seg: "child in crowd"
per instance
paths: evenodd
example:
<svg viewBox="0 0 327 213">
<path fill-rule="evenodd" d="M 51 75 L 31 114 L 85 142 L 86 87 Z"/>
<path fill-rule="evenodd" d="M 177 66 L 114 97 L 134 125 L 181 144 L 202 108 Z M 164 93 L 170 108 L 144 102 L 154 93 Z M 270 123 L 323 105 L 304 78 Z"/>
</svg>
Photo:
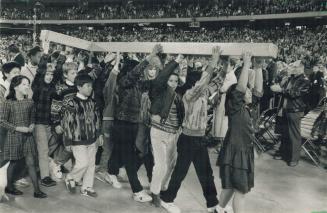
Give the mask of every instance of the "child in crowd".
<svg viewBox="0 0 327 213">
<path fill-rule="evenodd" d="M 175 91 L 178 85 L 179 79 L 179 75 L 174 72 L 178 67 L 183 58 L 180 54 L 176 60 L 168 63 L 155 79 L 150 82 L 151 84 L 149 94 L 151 105 L 150 109 L 151 117 L 151 128 L 150 133 L 154 162 L 152 178 L 150 189 L 152 196 L 153 202 L 156 207 L 160 207 L 160 191 L 166 188 L 175 164 L 177 156 L 177 150 L 176 146 L 179 130 L 182 124 L 184 115 L 184 108 L 182 99 Z"/>
<path fill-rule="evenodd" d="M 97 147 L 98 145 L 103 146 L 103 136 L 100 135 L 101 129 L 101 125 L 100 113 L 94 101 L 91 97 L 93 90 L 93 79 L 88 75 L 78 75 L 75 80 L 75 82 L 78 91 L 75 97 L 68 101 L 67 105 L 64 105 L 63 114 L 64 144 L 67 150 L 71 150 L 76 161 L 71 172 L 67 174 L 65 181 L 68 190 L 72 193 L 76 193 L 76 183 L 83 181 L 81 188 L 81 194 L 87 196 L 96 197 L 97 195 L 93 188 L 94 175 L 95 171 L 95 158 Z"/>
<path fill-rule="evenodd" d="M 16 167 L 21 161 L 25 161 L 34 187 L 34 197 L 39 198 L 44 198 L 48 196 L 40 190 L 35 162 L 36 160 L 36 149 L 34 139 L 32 133 L 34 131 L 35 115 L 35 109 L 33 101 L 29 99 L 26 99 L 30 85 L 29 78 L 20 75 L 12 78 L 7 99 L 0 108 L 0 126 L 8 130 L 7 137 L 5 141 L 3 152 L 5 160 L 10 160 L 10 164 L 8 168 L 8 185 L 6 189 L 6 193 L 14 195 L 21 195 L 24 193 L 14 187 L 15 174 L 17 175 Z"/>
<path fill-rule="evenodd" d="M 40 172 L 41 180 L 41 184 L 48 187 L 56 185 L 56 182 L 50 178 L 49 163 L 49 147 L 48 143 L 52 135 L 50 123 L 50 117 L 52 98 L 55 93 L 55 86 L 53 82 L 53 77 L 55 69 L 54 64 L 48 63 L 45 69 L 38 69 L 33 83 L 32 84 L 33 94 L 33 98 L 35 105 L 36 110 L 35 123 L 35 138 L 37 146 Z"/>
<path fill-rule="evenodd" d="M 66 170 L 62 166 L 72 157 L 71 153 L 66 150 L 62 145 L 60 141 L 63 133 L 62 122 L 63 113 L 62 109 L 63 105 L 66 105 L 68 101 L 72 99 L 76 95 L 77 91 L 74 81 L 77 75 L 77 71 L 78 65 L 72 62 L 68 62 L 63 64 L 62 68 L 63 72 L 64 81 L 63 83 L 59 83 L 55 86 L 56 90 L 56 94 L 54 96 L 52 100 L 51 109 L 51 122 L 56 134 L 57 138 L 56 144 L 58 147 L 53 155 L 54 161 L 55 162 L 51 162 L 52 171 L 53 175 L 57 178 L 62 178 L 62 170 Z"/>
<path fill-rule="evenodd" d="M 109 55 L 108 53 L 107 61 L 110 61 L 113 66 L 112 70 L 111 70 L 108 78 L 103 89 L 104 105 L 103 116 L 103 120 L 102 131 L 104 134 L 105 143 L 106 143 L 108 151 L 108 170 L 109 168 L 109 163 L 113 149 L 112 130 L 114 119 L 114 107 L 116 103 L 116 99 L 115 98 L 117 90 L 117 77 L 120 72 L 119 66 L 120 62 L 120 54 L 119 52 L 115 55 L 113 54 Z M 122 168 L 117 168 L 117 171 L 111 173 L 99 171 L 96 175 L 96 178 L 101 181 L 111 184 L 113 187 L 118 189 L 122 187 L 121 183 L 118 181 L 117 177 L 118 173 L 124 169 Z"/>
<path fill-rule="evenodd" d="M 29 59 L 28 63 L 21 69 L 21 75 L 25 76 L 30 80 L 31 84 L 32 84 L 34 80 L 37 73 L 38 66 L 41 59 L 42 53 L 41 49 L 39 46 L 35 46 L 28 51 L 27 55 Z M 32 90 L 30 90 L 28 95 L 30 99 L 31 97 L 32 99 Z"/>
<path fill-rule="evenodd" d="M 20 74 L 20 69 L 21 69 L 20 65 L 16 62 L 9 62 L 2 65 L 2 78 L 4 79 L 0 79 L 0 105 L 4 103 L 5 101 L 7 96 L 9 92 L 10 83 L 13 77 L 14 77 Z M 9 165 L 9 160 L 4 159 L 3 150 L 5 142 L 7 135 L 7 130 L 4 128 L 0 127 L 0 179 L 4 180 L 0 182 L 0 187 L 0 202 L 2 198 L 9 200 L 8 199 L 3 193 L 7 184 L 7 169 Z"/>
<path fill-rule="evenodd" d="M 207 148 L 204 142 L 205 133 L 207 125 L 208 97 L 216 91 L 220 89 L 224 81 L 227 72 L 224 70 L 218 73 L 214 83 L 210 87 L 208 86 L 214 71 L 218 65 L 221 52 L 219 47 L 214 47 L 212 51 L 212 58 L 211 62 L 202 73 L 200 79 L 195 77 L 187 79 L 192 79 L 192 82 L 186 82 L 187 87 L 186 92 L 183 97 L 183 102 L 185 109 L 185 115 L 182 126 L 182 133 L 178 139 L 177 146 L 177 150 L 178 154 L 176 164 L 167 190 L 161 193 L 161 204 L 168 212 L 175 213 L 179 213 L 182 211 L 173 203 L 181 186 L 182 182 L 186 176 L 192 161 L 202 188 L 203 194 L 207 203 L 208 212 L 213 212 L 217 211 L 218 205 L 217 193 Z"/>
<path fill-rule="evenodd" d="M 220 167 L 220 176 L 223 189 L 220 196 L 219 211 L 217 212 L 223 212 L 223 208 L 225 208 L 231 198 L 233 197 L 233 209 L 235 213 L 242 212 L 244 208 L 244 195 L 249 192 L 254 185 L 254 152 L 253 141 L 255 139 L 250 106 L 253 96 L 261 97 L 263 84 L 262 77 L 262 72 L 261 68 L 256 71 L 250 70 L 251 64 L 251 54 L 246 52 L 243 56 L 243 68 L 239 69 L 240 73 L 235 73 L 238 80 L 238 83 L 230 88 L 227 93 L 226 100 L 226 111 L 229 120 L 227 133 L 219 155 L 218 164 Z"/>
<path fill-rule="evenodd" d="M 6 98 L 9 92 L 9 89 L 12 78 L 20 74 L 21 70 L 21 66 L 16 62 L 12 61 L 13 62 L 8 62 L 4 64 L 3 63 L 2 69 L 3 79 L 0 80 L 0 101 L 3 102 Z"/>
<path fill-rule="evenodd" d="M 108 174 L 116 180 L 116 175 L 118 175 L 119 167 L 125 166 L 127 174 L 133 193 L 134 200 L 138 202 L 147 202 L 152 201 L 152 198 L 144 191 L 137 174 L 138 168 L 138 154 L 135 145 L 138 129 L 138 125 L 140 122 L 140 105 L 142 94 L 142 82 L 140 82 L 145 69 L 160 51 L 160 47 L 155 46 L 151 54 L 146 59 L 137 65 L 131 60 L 129 66 L 126 62 L 126 64 L 117 77 L 117 97 L 114 108 L 114 121 L 112 129 L 113 149 L 108 165 Z M 127 131 L 130 134 L 126 134 Z"/>
</svg>

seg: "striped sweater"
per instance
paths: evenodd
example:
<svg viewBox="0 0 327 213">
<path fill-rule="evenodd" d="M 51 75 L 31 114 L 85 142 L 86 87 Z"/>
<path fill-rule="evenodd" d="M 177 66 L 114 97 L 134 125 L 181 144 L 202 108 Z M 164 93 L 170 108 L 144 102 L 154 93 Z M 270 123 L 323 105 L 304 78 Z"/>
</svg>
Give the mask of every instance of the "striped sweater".
<svg viewBox="0 0 327 213">
<path fill-rule="evenodd" d="M 176 134 L 178 132 L 180 125 L 179 127 L 179 122 L 176 105 L 177 104 L 173 103 L 169 112 L 169 113 L 167 118 L 164 123 L 159 115 L 153 115 L 151 118 L 151 126 L 157 129 L 170 133 Z"/>
</svg>

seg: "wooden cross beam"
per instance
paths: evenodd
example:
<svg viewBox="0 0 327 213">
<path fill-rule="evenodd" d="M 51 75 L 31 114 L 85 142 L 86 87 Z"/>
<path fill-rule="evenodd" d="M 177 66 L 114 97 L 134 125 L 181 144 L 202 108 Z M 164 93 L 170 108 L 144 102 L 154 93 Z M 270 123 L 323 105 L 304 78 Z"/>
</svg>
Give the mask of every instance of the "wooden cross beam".
<svg viewBox="0 0 327 213">
<path fill-rule="evenodd" d="M 237 56 L 241 55 L 245 51 L 250 51 L 254 56 L 269 57 L 276 58 L 278 51 L 278 47 L 271 43 L 211 43 L 189 42 L 93 42 L 77 38 L 63 34 L 47 30 L 42 30 L 40 37 L 45 46 L 50 42 L 54 42 L 60 44 L 90 51 L 99 52 L 117 52 L 142 53 L 150 53 L 152 50 L 155 44 L 159 43 L 162 45 L 164 53 L 175 54 L 200 55 L 211 55 L 212 48 L 217 45 L 221 47 L 222 51 L 222 55 L 228 55 Z"/>
</svg>

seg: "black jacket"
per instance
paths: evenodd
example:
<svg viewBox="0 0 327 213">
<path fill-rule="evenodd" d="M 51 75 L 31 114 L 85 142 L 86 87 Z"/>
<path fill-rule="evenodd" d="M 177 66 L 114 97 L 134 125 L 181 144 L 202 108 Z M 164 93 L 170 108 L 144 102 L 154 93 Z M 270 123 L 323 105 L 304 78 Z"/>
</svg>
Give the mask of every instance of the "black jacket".
<svg viewBox="0 0 327 213">
<path fill-rule="evenodd" d="M 170 61 L 158 75 L 156 79 L 150 81 L 150 88 L 149 97 L 151 102 L 150 113 L 153 115 L 158 115 L 162 118 L 161 122 L 164 123 L 168 117 L 173 101 L 176 104 L 178 117 L 180 126 L 182 124 L 184 116 L 184 107 L 181 96 L 177 94 L 174 90 L 167 85 L 167 82 L 170 76 L 179 65 L 174 61 Z"/>
<path fill-rule="evenodd" d="M 287 101 L 286 108 L 286 112 L 303 112 L 307 109 L 307 104 L 305 102 L 306 97 L 309 92 L 310 84 L 309 80 L 306 78 L 304 74 L 302 74 L 298 76 L 293 76 L 289 78 L 287 83 L 284 86 L 282 94 L 283 101 L 281 103 L 282 105 L 279 107 L 283 107 L 283 102 L 284 104 L 285 98 Z M 291 88 L 287 89 L 288 85 L 288 84 L 292 84 Z"/>
<path fill-rule="evenodd" d="M 145 69 L 149 63 L 147 59 L 135 66 L 132 70 L 127 70 L 129 71 L 117 80 L 117 87 L 118 85 L 117 94 L 115 100 L 114 115 L 115 119 L 128 122 L 135 123 L 139 123 L 140 121 L 141 98 L 142 94 L 142 84 L 140 80 Z"/>
</svg>

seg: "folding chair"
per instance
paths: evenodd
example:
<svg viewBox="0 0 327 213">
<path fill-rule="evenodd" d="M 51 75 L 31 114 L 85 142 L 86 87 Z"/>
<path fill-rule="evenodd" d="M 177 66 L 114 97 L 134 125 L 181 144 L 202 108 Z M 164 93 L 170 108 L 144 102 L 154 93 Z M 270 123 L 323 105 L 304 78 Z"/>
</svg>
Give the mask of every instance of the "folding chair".
<svg viewBox="0 0 327 213">
<path fill-rule="evenodd" d="M 320 161 L 319 156 L 317 153 L 317 147 L 313 144 L 313 140 L 317 139 L 317 136 L 311 136 L 312 129 L 315 122 L 318 117 L 322 111 L 326 109 L 327 98 L 324 98 L 318 105 L 318 107 L 313 110 L 312 110 L 301 119 L 301 135 L 305 140 L 302 144 L 301 148 L 302 148 L 308 157 L 313 161 L 315 165 L 319 167 Z"/>
<path fill-rule="evenodd" d="M 255 144 L 257 145 L 259 149 L 263 151 L 267 151 L 265 146 L 261 143 L 261 141 L 265 144 L 270 144 L 270 146 L 274 146 L 273 145 L 278 143 L 278 139 L 273 135 L 272 131 L 274 128 L 275 124 L 275 120 L 277 113 L 277 108 L 272 108 L 274 109 L 269 109 L 262 112 L 257 122 L 256 127 L 257 127 L 255 135 L 256 135 L 256 139 Z M 265 136 L 269 136 L 268 141 Z M 274 142 L 273 143 L 272 145 L 270 141 Z"/>
</svg>

